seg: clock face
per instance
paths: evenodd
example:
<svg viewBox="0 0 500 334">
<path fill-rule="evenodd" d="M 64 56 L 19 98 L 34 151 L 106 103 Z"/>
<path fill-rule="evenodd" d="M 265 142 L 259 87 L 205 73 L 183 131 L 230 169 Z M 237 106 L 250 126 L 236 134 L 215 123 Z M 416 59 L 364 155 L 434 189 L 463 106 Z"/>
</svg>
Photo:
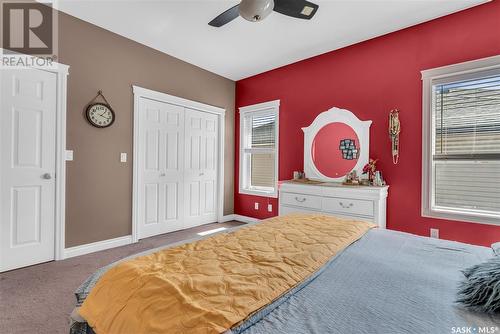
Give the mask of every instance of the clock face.
<svg viewBox="0 0 500 334">
<path fill-rule="evenodd" d="M 101 103 L 94 103 L 89 106 L 86 111 L 86 118 L 93 126 L 101 128 L 107 127 L 111 125 L 114 121 L 115 115 L 113 111 L 109 105 Z"/>
</svg>

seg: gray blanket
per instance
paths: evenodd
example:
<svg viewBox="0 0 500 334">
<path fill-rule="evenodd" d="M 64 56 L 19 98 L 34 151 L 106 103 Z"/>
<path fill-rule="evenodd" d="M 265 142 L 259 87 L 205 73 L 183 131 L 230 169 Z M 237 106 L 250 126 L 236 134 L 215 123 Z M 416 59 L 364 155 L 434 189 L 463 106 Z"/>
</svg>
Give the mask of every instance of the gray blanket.
<svg viewBox="0 0 500 334">
<path fill-rule="evenodd" d="M 245 324 L 240 328 L 233 329 L 233 333 L 255 334 L 352 333 L 366 334 L 381 333 L 423 333 L 430 334 L 457 333 L 458 328 L 470 328 L 471 333 L 500 333 L 500 318 L 469 312 L 454 303 L 458 282 L 464 275 L 459 271 L 494 255 L 491 249 L 447 241 L 425 238 L 399 232 L 375 229 L 347 249 L 327 265 L 322 272 L 296 292 L 277 303 L 272 311 L 263 313 L 258 319 L 250 319 L 253 325 Z"/>
<path fill-rule="evenodd" d="M 376 229 L 371 231 L 332 260 L 309 279 L 229 332 L 233 334 L 250 334 L 361 333 L 437 333 L 456 333 L 459 327 L 471 328 L 472 333 L 479 333 L 481 329 L 486 328 L 500 334 L 500 319 L 467 311 L 454 303 L 457 283 L 462 277 L 460 270 L 493 256 L 493 249 L 446 241 L 426 238 L 399 232 Z M 82 302 L 94 284 L 108 266 L 89 278 L 77 291 L 78 303 Z"/>
</svg>

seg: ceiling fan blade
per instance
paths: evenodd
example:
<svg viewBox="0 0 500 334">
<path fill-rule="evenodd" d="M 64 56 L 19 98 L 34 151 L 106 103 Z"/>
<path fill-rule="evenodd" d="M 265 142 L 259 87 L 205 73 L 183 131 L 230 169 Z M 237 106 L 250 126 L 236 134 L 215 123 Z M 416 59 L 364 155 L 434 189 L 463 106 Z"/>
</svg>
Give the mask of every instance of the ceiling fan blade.
<svg viewBox="0 0 500 334">
<path fill-rule="evenodd" d="M 228 23 L 233 20 L 239 16 L 239 4 L 238 4 L 227 10 L 218 16 L 208 23 L 211 26 L 216 27 L 220 27 Z"/>
<path fill-rule="evenodd" d="M 296 18 L 305 19 L 311 19 L 315 14 L 319 7 L 319 5 L 310 2 L 305 0 L 274 0 L 275 5 L 274 7 L 274 11 L 289 16 Z"/>
</svg>

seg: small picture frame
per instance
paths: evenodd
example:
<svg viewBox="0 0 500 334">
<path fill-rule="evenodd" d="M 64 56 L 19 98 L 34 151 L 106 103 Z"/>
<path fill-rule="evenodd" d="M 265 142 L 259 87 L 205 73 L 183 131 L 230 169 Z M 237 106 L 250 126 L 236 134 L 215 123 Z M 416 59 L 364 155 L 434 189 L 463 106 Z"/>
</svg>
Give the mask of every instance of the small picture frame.
<svg viewBox="0 0 500 334">
<path fill-rule="evenodd" d="M 359 153 L 354 139 L 342 139 L 341 141 L 340 139 L 339 150 L 340 150 L 342 154 L 342 158 L 348 160 L 353 160 L 358 158 L 358 153 Z"/>
</svg>

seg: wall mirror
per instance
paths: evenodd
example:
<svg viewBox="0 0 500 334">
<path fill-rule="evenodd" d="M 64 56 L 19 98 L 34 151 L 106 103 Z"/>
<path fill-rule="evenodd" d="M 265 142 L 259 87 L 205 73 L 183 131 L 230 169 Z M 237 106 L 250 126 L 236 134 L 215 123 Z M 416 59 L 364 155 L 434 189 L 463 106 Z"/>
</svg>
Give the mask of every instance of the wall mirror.
<svg viewBox="0 0 500 334">
<path fill-rule="evenodd" d="M 304 132 L 304 170 L 307 178 L 313 180 L 329 182 L 342 182 L 347 174 L 354 170 L 360 175 L 365 164 L 368 163 L 369 155 L 369 129 L 372 122 L 359 120 L 353 113 L 347 110 L 334 107 L 329 110 L 319 114 L 309 127 L 301 128 Z"/>
</svg>

